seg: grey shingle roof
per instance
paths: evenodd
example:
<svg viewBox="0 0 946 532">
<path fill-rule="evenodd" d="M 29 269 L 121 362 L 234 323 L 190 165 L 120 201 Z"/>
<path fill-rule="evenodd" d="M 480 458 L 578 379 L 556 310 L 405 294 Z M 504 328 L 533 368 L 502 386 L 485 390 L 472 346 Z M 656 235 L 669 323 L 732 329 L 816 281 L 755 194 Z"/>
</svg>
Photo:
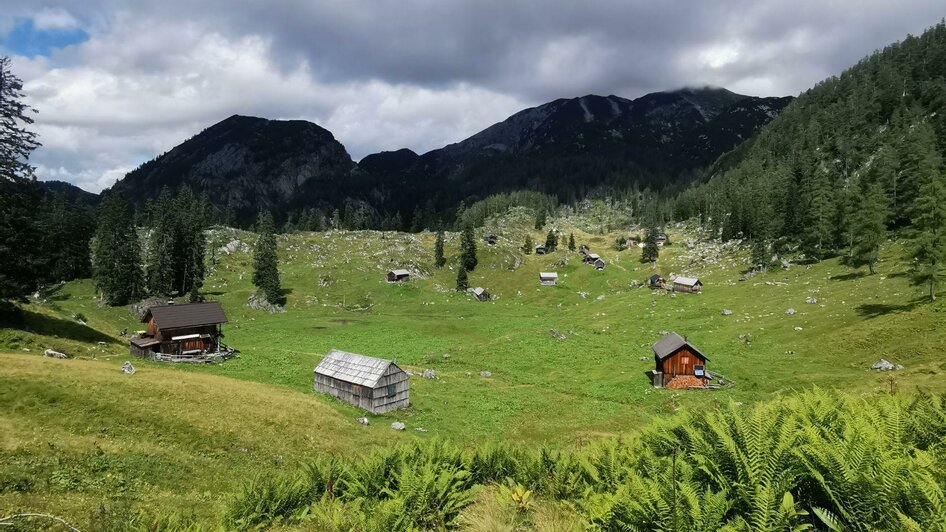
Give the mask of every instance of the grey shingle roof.
<svg viewBox="0 0 946 532">
<path fill-rule="evenodd" d="M 539 275 L 540 279 L 556 279 L 559 277 L 558 276 L 557 272 L 540 272 Z"/>
<path fill-rule="evenodd" d="M 229 322 L 218 302 L 203 302 L 175 305 L 171 305 L 151 307 L 142 321 L 148 321 L 148 314 L 154 317 L 157 327 L 162 330 L 220 324 Z"/>
<path fill-rule="evenodd" d="M 708 360 L 702 352 L 692 344 L 674 332 L 670 332 L 662 337 L 659 341 L 652 345 L 652 349 L 656 356 L 661 360 L 672 354 L 685 345 L 688 346 L 693 353 L 698 355 L 705 360 Z"/>
<path fill-rule="evenodd" d="M 391 271 L 390 273 L 392 273 L 396 276 L 409 276 L 410 274 L 411 273 L 407 270 L 403 269 L 396 269 Z"/>
<path fill-rule="evenodd" d="M 674 278 L 672 282 L 686 286 L 694 286 L 699 283 L 699 284 L 703 284 L 699 280 L 695 278 L 678 276 L 679 277 Z"/>
<path fill-rule="evenodd" d="M 359 385 L 370 387 L 374 388 L 384 374 L 393 363 L 392 361 L 332 349 L 323 359 L 315 369 L 314 373 Z"/>
<path fill-rule="evenodd" d="M 486 292 L 484 291 L 486 290 L 481 287 L 474 287 L 472 291 L 474 295 L 478 295 L 477 296 L 481 295 Z"/>
</svg>

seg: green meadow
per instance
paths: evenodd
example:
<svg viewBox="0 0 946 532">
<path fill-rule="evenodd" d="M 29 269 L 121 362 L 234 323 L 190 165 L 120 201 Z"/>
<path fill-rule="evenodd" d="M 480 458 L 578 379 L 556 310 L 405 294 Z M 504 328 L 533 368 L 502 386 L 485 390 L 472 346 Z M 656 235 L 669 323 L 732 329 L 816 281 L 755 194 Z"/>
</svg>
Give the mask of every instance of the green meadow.
<svg viewBox="0 0 946 532">
<path fill-rule="evenodd" d="M 610 264 L 603 272 L 581 263 L 579 254 L 561 249 L 544 256 L 522 255 L 523 224 L 509 223 L 487 226 L 501 238 L 494 248 L 479 242 L 479 265 L 470 275 L 470 286 L 484 286 L 495 298 L 485 303 L 454 291 L 459 234 L 447 233 L 448 267 L 433 269 L 433 233 L 366 232 L 290 233 L 279 237 L 280 270 L 287 300 L 284 314 L 269 314 L 248 308 L 254 234 L 230 229 L 213 229 L 205 298 L 221 301 L 230 321 L 224 328 L 225 340 L 240 356 L 218 365 L 167 365 L 130 358 L 118 331 L 142 327 L 127 309 L 101 307 L 91 280 L 68 283 L 22 305 L 22 317 L 0 330 L 0 512 L 45 511 L 94 525 L 134 509 L 173 508 L 203 516 L 216 515 L 237 486 L 258 475 L 273 473 L 316 457 L 352 455 L 410 440 L 444 439 L 463 446 L 499 442 L 525 447 L 573 448 L 607 436 L 627 434 L 679 409 L 714 409 L 729 402 L 748 403 L 818 386 L 867 395 L 891 389 L 945 391 L 943 303 L 930 304 L 909 280 L 909 263 L 901 241 L 885 244 L 876 275 L 855 271 L 832 259 L 816 264 L 774 268 L 742 281 L 749 253 L 737 245 L 706 243 L 695 228 L 681 225 L 669 229 L 672 244 L 663 248 L 657 265 L 640 263 L 640 249 L 614 250 L 615 234 L 594 235 L 574 230 L 577 243 L 586 243 Z M 436 379 L 411 376 L 411 408 L 370 418 L 369 427 L 357 423 L 361 410 L 312 392 L 313 368 L 331 347 L 393 360 L 409 371 L 435 370 Z M 709 357 L 708 369 L 736 382 L 727 390 L 678 392 L 652 388 L 646 373 L 654 366 L 650 346 L 666 330 L 685 335 Z M 704 283 L 703 294 L 675 294 L 635 286 L 653 273 L 697 275 Z M 402 267 L 417 272 L 407 284 L 385 283 L 385 270 Z M 883 374 L 868 369 L 882 357 L 905 368 Z M 539 286 L 539 271 L 558 271 L 557 286 Z M 42 358 L 47 347 L 66 352 L 71 360 Z M 130 359 L 138 370 L 133 376 L 120 373 L 122 362 Z M 393 421 L 406 422 L 406 432 L 391 431 Z"/>
</svg>

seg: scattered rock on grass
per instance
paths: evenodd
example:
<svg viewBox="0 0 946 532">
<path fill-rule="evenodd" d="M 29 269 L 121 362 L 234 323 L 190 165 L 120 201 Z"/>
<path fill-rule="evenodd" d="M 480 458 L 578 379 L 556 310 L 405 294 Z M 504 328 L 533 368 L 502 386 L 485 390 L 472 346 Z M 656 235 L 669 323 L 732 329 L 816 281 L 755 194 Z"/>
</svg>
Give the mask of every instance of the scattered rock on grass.
<svg viewBox="0 0 946 532">
<path fill-rule="evenodd" d="M 430 369 L 425 369 L 422 374 L 423 378 L 428 379 L 435 379 L 436 377 L 436 373 L 434 370 Z"/>
<path fill-rule="evenodd" d="M 483 377 L 491 377 L 492 375 L 493 374 L 489 371 L 485 371 L 485 370 L 480 372 L 480 376 Z"/>
<path fill-rule="evenodd" d="M 555 329 L 551 329 L 550 333 L 553 337 L 557 339 L 562 340 L 566 339 L 566 335 Z"/>
<path fill-rule="evenodd" d="M 727 316 L 731 315 L 734 313 L 729 309 L 723 309 L 721 312 L 722 315 Z"/>
<path fill-rule="evenodd" d="M 390 427 L 394 430 L 402 431 L 405 430 L 406 426 L 403 422 L 393 422 Z"/>
<path fill-rule="evenodd" d="M 122 367 L 122 372 L 125 374 L 133 374 L 137 371 L 136 370 L 132 364 L 128 361 L 125 361 Z"/>
<path fill-rule="evenodd" d="M 796 331 L 801 331 L 803 330 L 802 327 L 798 326 L 795 326 L 794 329 Z"/>
<path fill-rule="evenodd" d="M 805 301 L 808 304 L 816 304 L 818 303 L 818 299 L 814 297 L 807 297 Z"/>
<path fill-rule="evenodd" d="M 903 366 L 900 364 L 894 364 L 890 362 L 885 359 L 882 359 L 872 365 L 870 369 L 877 371 L 895 371 L 902 370 Z"/>
<path fill-rule="evenodd" d="M 787 315 L 794 315 L 796 314 L 796 310 L 792 308 L 790 308 L 785 311 L 786 316 Z"/>
<path fill-rule="evenodd" d="M 52 358 L 61 359 L 67 359 L 70 357 L 64 353 L 60 352 L 50 349 L 45 349 L 43 356 Z"/>
<path fill-rule="evenodd" d="M 416 432 L 427 433 L 428 431 L 427 429 L 420 427 L 418 427 L 414 429 Z"/>
<path fill-rule="evenodd" d="M 357 418 L 357 420 L 358 423 L 364 425 L 369 425 L 369 420 L 365 417 L 361 417 Z"/>
<path fill-rule="evenodd" d="M 252 293 L 247 300 L 247 306 L 253 309 L 263 311 L 272 314 L 286 313 L 285 309 L 280 305 L 270 303 L 262 294 Z"/>
</svg>

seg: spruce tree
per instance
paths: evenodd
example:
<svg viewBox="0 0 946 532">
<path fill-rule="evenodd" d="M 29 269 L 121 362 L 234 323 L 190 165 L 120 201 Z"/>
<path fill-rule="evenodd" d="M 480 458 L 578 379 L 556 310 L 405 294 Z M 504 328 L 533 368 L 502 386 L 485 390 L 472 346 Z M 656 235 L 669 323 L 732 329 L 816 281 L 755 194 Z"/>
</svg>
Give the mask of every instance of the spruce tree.
<svg viewBox="0 0 946 532">
<path fill-rule="evenodd" d="M 138 300 L 142 295 L 141 251 L 138 236 L 134 222 L 134 215 L 128 203 L 115 192 L 104 196 L 99 209 L 98 225 L 93 247 L 93 277 L 105 303 L 112 306 L 124 305 Z"/>
<path fill-rule="evenodd" d="M 163 187 L 156 200 L 149 205 L 149 212 L 151 223 L 146 253 L 147 287 L 149 292 L 154 295 L 169 296 L 174 295 L 176 271 L 180 258 L 176 254 L 176 235 L 177 231 L 175 218 L 178 214 L 169 188 Z"/>
<path fill-rule="evenodd" d="M 33 176 L 33 168 L 28 162 L 29 155 L 40 145 L 36 140 L 36 134 L 27 128 L 34 122 L 30 115 L 35 111 L 23 102 L 22 81 L 10 71 L 11 63 L 9 57 L 0 57 L 0 299 L 19 299 L 38 287 L 43 268 L 41 247 L 37 245 L 41 235 L 37 221 L 36 208 L 40 199 L 40 192 Z"/>
<path fill-rule="evenodd" d="M 458 270 L 456 282 L 456 290 L 459 292 L 465 292 L 468 288 L 468 277 L 467 270 L 461 264 Z"/>
<path fill-rule="evenodd" d="M 274 222 L 271 214 L 265 211 L 260 214 L 257 224 L 258 236 L 254 252 L 254 269 L 252 282 L 269 303 L 276 304 L 281 302 L 282 294 L 278 269 L 277 242 L 274 233 Z"/>
<path fill-rule="evenodd" d="M 834 207 L 831 197 L 831 191 L 826 174 L 819 170 L 812 170 L 803 182 L 803 194 L 804 198 L 802 251 L 812 259 L 819 260 L 825 257 L 829 252 L 831 247 L 834 212 Z"/>
<path fill-rule="evenodd" d="M 912 212 L 912 253 L 916 267 L 913 277 L 914 284 L 928 286 L 931 302 L 936 300 L 936 286 L 946 278 L 946 175 L 942 174 L 937 156 L 931 152 L 925 158 L 919 169 L 920 184 Z"/>
<path fill-rule="evenodd" d="M 880 183 L 869 183 L 864 185 L 860 195 L 858 209 L 852 212 L 851 221 L 851 250 L 848 261 L 850 266 L 857 268 L 866 265 L 871 274 L 875 274 L 875 265 L 878 259 L 879 250 L 886 234 L 886 221 L 888 216 L 887 197 Z"/>
<path fill-rule="evenodd" d="M 526 254 L 532 254 L 535 245 L 533 240 L 531 234 L 527 234 L 522 250 Z"/>
<path fill-rule="evenodd" d="M 573 233 L 570 233 L 569 237 L 568 246 L 569 251 L 575 251 L 576 249 L 576 245 L 574 235 Z"/>
<path fill-rule="evenodd" d="M 557 247 L 558 240 L 556 235 L 555 235 L 554 231 L 550 230 L 547 235 L 545 245 L 547 252 L 550 253 L 554 251 Z"/>
<path fill-rule="evenodd" d="M 657 243 L 657 227 L 652 226 L 647 229 L 644 241 L 644 246 L 641 259 L 642 262 L 656 262 L 659 255 L 659 249 Z"/>
<path fill-rule="evenodd" d="M 460 266 L 469 272 L 474 270 L 478 262 L 477 255 L 476 243 L 472 226 L 468 225 L 463 228 L 461 235 L 461 245 Z"/>
<path fill-rule="evenodd" d="M 441 268 L 445 265 L 446 261 L 444 254 L 444 232 L 441 230 L 437 232 L 436 236 L 434 253 L 435 255 L 435 267 Z"/>
<path fill-rule="evenodd" d="M 538 230 L 544 228 L 547 218 L 547 213 L 544 209 L 540 209 L 537 214 L 535 224 L 535 229 Z"/>
</svg>

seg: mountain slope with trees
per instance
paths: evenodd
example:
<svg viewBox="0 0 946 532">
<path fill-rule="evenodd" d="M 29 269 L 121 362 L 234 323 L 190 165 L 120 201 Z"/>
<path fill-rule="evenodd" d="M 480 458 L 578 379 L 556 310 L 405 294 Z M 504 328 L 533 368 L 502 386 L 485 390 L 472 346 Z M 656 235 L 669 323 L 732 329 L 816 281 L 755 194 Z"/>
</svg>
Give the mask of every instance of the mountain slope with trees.
<svg viewBox="0 0 946 532">
<path fill-rule="evenodd" d="M 887 230 L 896 230 L 913 239 L 918 276 L 931 285 L 946 276 L 946 215 L 934 207 L 946 203 L 946 176 L 942 162 L 946 153 L 946 24 L 940 23 L 919 36 L 910 36 L 871 55 L 838 76 L 829 78 L 801 95 L 752 140 L 718 162 L 710 179 L 685 191 L 662 209 L 664 216 L 679 219 L 698 217 L 723 238 L 749 237 L 775 253 L 797 246 L 811 260 L 844 253 L 851 265 L 867 265 L 873 270 L 872 258 Z"/>
</svg>

